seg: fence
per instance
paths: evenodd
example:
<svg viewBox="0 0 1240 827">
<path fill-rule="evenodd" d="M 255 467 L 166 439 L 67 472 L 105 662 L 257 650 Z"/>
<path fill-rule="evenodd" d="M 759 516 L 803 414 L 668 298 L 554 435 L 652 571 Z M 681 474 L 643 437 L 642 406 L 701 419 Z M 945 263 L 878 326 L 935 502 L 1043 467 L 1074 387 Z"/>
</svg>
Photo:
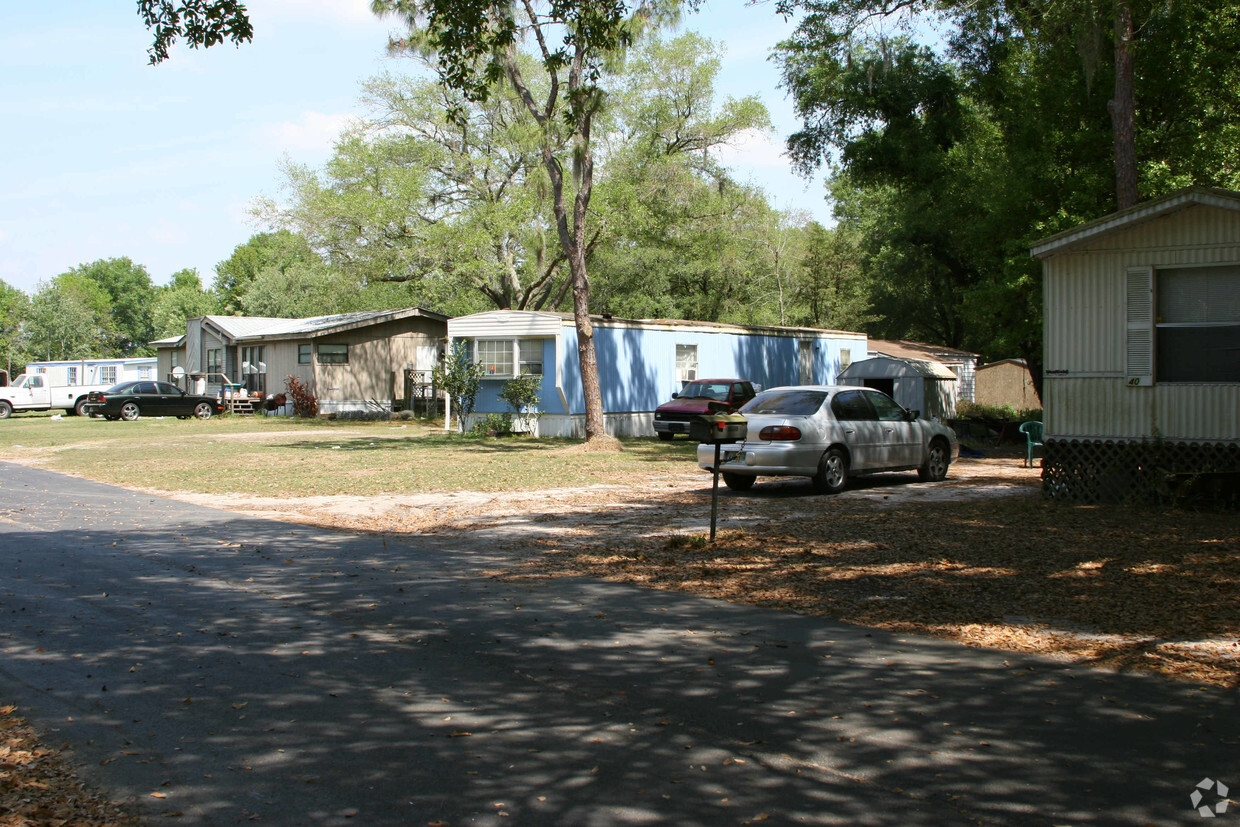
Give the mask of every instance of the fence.
<svg viewBox="0 0 1240 827">
<path fill-rule="evenodd" d="M 1083 504 L 1112 503 L 1137 504 L 1188 504 L 1240 509 L 1240 443 L 1203 443 L 1195 442 L 1047 439 L 1044 444 L 1042 464 L 1043 493 L 1052 499 Z"/>
</svg>

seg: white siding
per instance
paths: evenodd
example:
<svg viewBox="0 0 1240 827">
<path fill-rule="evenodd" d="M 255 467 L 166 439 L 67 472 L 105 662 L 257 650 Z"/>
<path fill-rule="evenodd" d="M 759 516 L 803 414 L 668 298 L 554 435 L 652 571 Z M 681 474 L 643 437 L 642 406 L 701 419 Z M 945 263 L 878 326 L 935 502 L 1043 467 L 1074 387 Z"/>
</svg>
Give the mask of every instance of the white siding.
<svg viewBox="0 0 1240 827">
<path fill-rule="evenodd" d="M 1133 388 L 1127 384 L 1127 349 L 1126 276 L 1129 268 L 1240 263 L 1240 212 L 1195 206 L 1095 238 L 1089 244 L 1052 255 L 1043 261 L 1045 312 L 1045 431 L 1047 438 L 1164 438 L 1180 440 L 1240 440 L 1236 411 L 1240 409 L 1240 386 L 1158 384 Z"/>
</svg>

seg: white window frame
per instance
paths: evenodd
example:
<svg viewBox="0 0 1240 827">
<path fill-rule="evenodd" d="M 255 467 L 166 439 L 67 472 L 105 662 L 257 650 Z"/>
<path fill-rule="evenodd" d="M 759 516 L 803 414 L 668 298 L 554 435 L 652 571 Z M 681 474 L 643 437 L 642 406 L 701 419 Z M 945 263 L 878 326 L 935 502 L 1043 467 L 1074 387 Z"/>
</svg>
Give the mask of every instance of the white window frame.
<svg viewBox="0 0 1240 827">
<path fill-rule="evenodd" d="M 107 385 L 115 385 L 117 382 L 117 368 L 114 364 L 110 366 L 100 366 L 99 370 L 100 384 Z"/>
<path fill-rule="evenodd" d="M 67 366 L 67 386 L 74 386 L 78 385 L 78 370 L 77 366 Z"/>
<path fill-rule="evenodd" d="M 527 374 L 540 375 L 544 373 L 543 357 L 544 349 L 543 338 L 478 338 L 473 341 L 473 355 L 475 363 L 482 365 L 484 369 L 483 379 L 510 379 Z"/>
<path fill-rule="evenodd" d="M 689 382 L 694 381 L 698 378 L 698 346 L 694 344 L 676 344 L 676 378 L 682 387 Z"/>
</svg>

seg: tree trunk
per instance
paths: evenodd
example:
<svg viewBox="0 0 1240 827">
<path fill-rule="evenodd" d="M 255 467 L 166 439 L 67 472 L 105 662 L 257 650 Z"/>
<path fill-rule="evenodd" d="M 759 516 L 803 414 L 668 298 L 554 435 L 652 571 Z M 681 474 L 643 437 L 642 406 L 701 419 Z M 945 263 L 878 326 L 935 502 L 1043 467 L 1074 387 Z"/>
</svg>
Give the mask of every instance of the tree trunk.
<svg viewBox="0 0 1240 827">
<path fill-rule="evenodd" d="M 1113 126 L 1117 206 L 1120 211 L 1138 204 L 1137 169 L 1135 147 L 1135 103 L 1133 58 L 1131 50 L 1133 27 L 1131 6 L 1128 0 L 1116 0 L 1114 28 L 1115 50 L 1115 93 L 1108 106 Z"/>
</svg>

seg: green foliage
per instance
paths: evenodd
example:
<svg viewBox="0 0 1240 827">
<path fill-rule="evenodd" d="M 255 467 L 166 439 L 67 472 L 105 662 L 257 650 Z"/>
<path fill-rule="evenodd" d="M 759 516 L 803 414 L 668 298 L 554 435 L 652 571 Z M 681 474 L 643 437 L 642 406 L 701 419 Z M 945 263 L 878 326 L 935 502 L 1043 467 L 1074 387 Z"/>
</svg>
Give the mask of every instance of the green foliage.
<svg viewBox="0 0 1240 827">
<path fill-rule="evenodd" d="M 148 51 L 150 64 L 157 64 L 168 58 L 168 48 L 182 38 L 190 48 L 209 47 L 228 40 L 237 45 L 251 40 L 253 33 L 246 6 L 238 0 L 151 0 L 138 0 L 138 11 L 147 27 L 154 35 L 154 42 Z"/>
<path fill-rule="evenodd" d="M 475 423 L 469 433 L 478 436 L 507 436 L 513 434 L 513 414 L 506 413 L 489 413 Z"/>
<path fill-rule="evenodd" d="M 962 419 L 1018 421 L 1042 421 L 1043 412 L 1041 408 L 1027 409 L 1018 409 L 1010 405 L 982 405 L 964 400 L 957 403 L 957 416 Z"/>
<path fill-rule="evenodd" d="M 0 368 L 9 372 L 11 377 L 17 375 L 15 370 L 24 366 L 27 359 L 25 354 L 22 327 L 29 312 L 30 301 L 24 292 L 0 280 Z"/>
<path fill-rule="evenodd" d="M 29 359 L 46 361 L 78 359 L 107 354 L 101 352 L 104 341 L 100 333 L 106 330 L 109 319 L 99 309 L 101 304 L 107 306 L 100 289 L 90 281 L 66 277 L 49 283 L 40 282 L 34 295 L 31 299 L 23 329 L 24 348 Z"/>
<path fill-rule="evenodd" d="M 159 338 L 185 334 L 187 320 L 218 312 L 216 297 L 203 289 L 202 282 L 195 268 L 187 268 L 173 274 L 167 287 L 156 287 L 151 313 L 154 336 Z"/>
<path fill-rule="evenodd" d="M 147 269 L 126 257 L 99 260 L 78 266 L 56 277 L 55 282 L 71 292 L 97 315 L 102 329 L 93 356 L 141 356 L 153 354 L 148 343 L 155 337 L 151 314 L 155 290 Z"/>
<path fill-rule="evenodd" d="M 506 381 L 498 396 L 513 410 L 510 422 L 519 420 L 528 427 L 532 421 L 536 421 L 541 414 L 538 405 L 541 395 L 542 376 L 537 374 L 527 374 Z"/>
<path fill-rule="evenodd" d="M 311 249 L 305 238 L 284 229 L 275 232 L 256 234 L 243 244 L 237 246 L 229 258 L 217 264 L 214 288 L 220 310 L 225 314 L 263 315 L 245 305 L 244 295 L 261 273 L 267 273 L 270 280 L 274 280 L 285 271 L 295 266 L 319 265 L 321 261 Z M 260 289 L 260 295 L 266 300 L 268 293 Z"/>
<path fill-rule="evenodd" d="M 446 358 L 433 369 L 432 380 L 435 386 L 447 394 L 456 413 L 460 432 L 465 433 L 465 421 L 473 411 L 485 369 L 483 365 L 474 362 L 469 343 L 463 340 L 455 340 Z"/>
<path fill-rule="evenodd" d="M 309 419 L 317 418 L 319 413 L 318 398 L 311 392 L 306 384 L 296 375 L 288 375 L 285 380 L 285 388 L 293 407 L 294 416 Z"/>
</svg>

